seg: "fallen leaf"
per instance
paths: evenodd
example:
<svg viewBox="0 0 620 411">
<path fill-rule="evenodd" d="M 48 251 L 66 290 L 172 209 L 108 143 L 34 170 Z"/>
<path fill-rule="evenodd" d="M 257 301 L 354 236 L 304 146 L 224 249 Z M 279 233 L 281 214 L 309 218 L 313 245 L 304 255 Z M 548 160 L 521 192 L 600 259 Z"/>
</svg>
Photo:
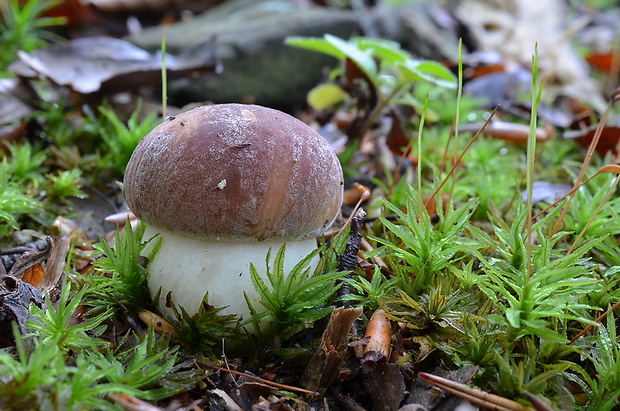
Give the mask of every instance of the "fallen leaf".
<svg viewBox="0 0 620 411">
<path fill-rule="evenodd" d="M 485 127 L 483 123 L 467 123 L 460 126 L 459 131 L 462 132 L 470 132 L 474 134 L 482 129 L 482 135 L 489 136 L 497 139 L 519 143 L 525 143 L 528 141 L 529 133 L 529 125 L 525 124 L 500 121 L 494 121 L 488 123 Z M 537 128 L 535 132 L 536 140 L 540 142 L 549 140 L 553 134 L 553 128 L 549 125 Z"/>
<path fill-rule="evenodd" d="M 40 251 L 29 251 L 22 254 L 14 263 L 8 275 L 13 276 L 37 288 L 44 275 L 45 271 L 43 265 L 50 255 L 53 247 L 53 242 L 49 235 L 46 239 L 46 247 Z"/>
<path fill-rule="evenodd" d="M 0 140 L 11 141 L 16 140 L 26 134 L 26 124 L 22 119 L 33 111 L 32 101 L 36 101 L 36 94 L 28 87 L 20 82 L 19 79 L 11 78 L 0 79 Z"/>
<path fill-rule="evenodd" d="M 616 157 L 618 153 L 618 144 L 620 141 L 620 127 L 614 126 L 606 126 L 602 128 L 602 133 L 595 150 L 599 155 L 604 156 L 609 153 Z M 578 143 L 582 147 L 586 149 L 589 147 L 596 132 L 596 127 L 590 127 L 585 131 L 566 131 L 564 134 L 564 138 L 568 139 L 572 139 Z"/>
<path fill-rule="evenodd" d="M 96 21 L 97 17 L 93 10 L 87 6 L 86 2 L 79 0 L 64 0 L 59 2 L 41 14 L 42 16 L 49 17 L 58 17 L 66 19 L 64 25 L 73 26 L 88 24 L 92 24 Z"/>
<path fill-rule="evenodd" d="M 146 325 L 150 326 L 159 334 L 163 334 L 167 333 L 178 337 L 179 335 L 178 331 L 166 320 L 158 315 L 150 311 L 143 309 L 138 312 L 138 316 Z"/>
<path fill-rule="evenodd" d="M 551 183 L 543 181 L 534 181 L 532 189 L 532 200 L 534 203 L 543 202 L 551 202 L 555 201 L 563 196 L 573 188 L 571 185 L 558 183 Z M 527 201 L 527 191 L 523 191 L 521 194 L 523 201 Z"/>
<path fill-rule="evenodd" d="M 620 55 L 611 53 L 590 53 L 585 59 L 589 64 L 601 71 L 605 72 L 609 74 L 615 74 L 611 72 L 613 71 L 617 75 L 620 68 Z"/>
<path fill-rule="evenodd" d="M 404 378 L 397 364 L 387 363 L 379 363 L 371 369 L 364 369 L 364 385 L 373 405 L 373 409 L 378 410 L 397 410 L 405 397 L 406 392 Z"/>
<path fill-rule="evenodd" d="M 620 165 L 614 164 L 608 164 L 599 168 L 598 173 L 607 173 L 620 174 Z"/>
<path fill-rule="evenodd" d="M 43 309 L 44 301 L 41 292 L 33 286 L 15 277 L 8 275 L 0 276 L 0 345 L 5 345 L 7 341 L 12 341 L 14 337 L 12 331 L 11 323 L 15 322 L 21 335 L 26 334 L 26 324 L 30 317 L 29 308 L 31 304 Z"/>
<path fill-rule="evenodd" d="M 27 53 L 22 51 L 18 52 L 20 60 L 12 64 L 9 69 L 23 78 L 48 78 L 56 84 L 68 87 L 81 94 L 90 94 L 96 92 L 111 92 L 136 88 L 149 85 L 161 84 L 161 67 L 162 59 L 159 53 L 152 54 L 124 40 L 104 37 L 77 38 L 64 44 L 55 44 Z M 211 40 L 176 57 L 166 53 L 165 62 L 169 79 L 196 75 L 218 70 L 218 63 L 215 56 L 215 41 Z"/>
</svg>

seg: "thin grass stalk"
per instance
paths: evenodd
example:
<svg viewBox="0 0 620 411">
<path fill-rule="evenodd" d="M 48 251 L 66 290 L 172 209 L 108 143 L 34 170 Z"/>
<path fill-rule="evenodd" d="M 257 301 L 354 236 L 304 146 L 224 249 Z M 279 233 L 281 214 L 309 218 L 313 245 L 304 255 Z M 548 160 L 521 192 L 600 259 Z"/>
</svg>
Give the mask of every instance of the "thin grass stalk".
<svg viewBox="0 0 620 411">
<path fill-rule="evenodd" d="M 580 188 L 586 184 L 591 180 L 599 175 L 603 173 L 613 173 L 620 174 L 620 166 L 613 164 L 609 164 L 603 166 L 594 174 L 582 182 L 578 185 L 573 187 L 572 189 L 539 212 L 536 215 L 532 216 L 531 220 L 534 220 L 554 207 L 562 201 L 569 196 L 573 194 Z"/>
<path fill-rule="evenodd" d="M 452 167 L 446 176 L 443 180 L 429 197 L 425 204 L 426 207 L 437 194 L 441 190 L 462 160 L 462 158 L 474 142 L 483 131 L 487 125 L 494 116 L 500 106 L 496 106 L 482 126 L 474 135 L 468 143 L 457 159 L 453 163 Z"/>
<path fill-rule="evenodd" d="M 538 72 L 538 50 L 536 44 L 532 61 L 532 102 L 530 122 L 530 127 L 528 136 L 527 151 L 527 166 L 526 173 L 527 195 L 527 203 L 526 208 L 528 217 L 526 226 L 527 234 L 527 280 L 531 279 L 532 266 L 531 262 L 532 250 L 532 245 L 530 240 L 532 237 L 532 229 L 533 223 L 531 218 L 533 206 L 532 192 L 534 180 L 534 171 L 535 159 L 536 139 L 537 117 L 538 106 L 540 102 L 542 90 L 542 84 L 539 83 Z"/>
<path fill-rule="evenodd" d="M 605 82 L 607 89 L 613 89 L 618 87 L 618 79 L 620 76 L 620 30 L 616 29 L 615 31 L 614 40 L 612 44 L 611 57 L 611 66 L 607 77 Z"/>
<path fill-rule="evenodd" d="M 615 178 L 615 179 L 605 196 L 592 215 L 571 246 L 567 252 L 568 255 L 575 249 L 579 241 L 583 236 L 600 211 L 614 191 L 620 180 L 620 175 Z"/>
<path fill-rule="evenodd" d="M 600 171 L 597 171 L 596 173 L 578 185 L 573 187 L 572 189 L 539 212 L 530 218 L 534 220 L 544 214 L 569 196 L 576 192 L 578 189 L 600 174 Z"/>
<path fill-rule="evenodd" d="M 422 218 L 424 210 L 424 206 L 422 188 L 422 141 L 423 129 L 426 117 L 429 98 L 428 93 L 425 98 L 423 109 L 421 116 L 418 132 L 417 141 L 417 153 L 418 157 L 417 172 L 418 203 L 418 217 Z"/>
<path fill-rule="evenodd" d="M 581 185 L 581 182 L 592 157 L 595 149 L 599 141 L 606 122 L 615 100 L 612 98 L 608 104 L 600 119 L 595 133 L 586 153 L 586 154 L 579 173 L 574 183 L 574 189 Z M 562 223 L 564 218 L 568 211 L 568 207 L 574 197 L 575 189 L 572 195 L 569 196 L 564 206 L 559 215 L 557 220 L 552 229 L 550 235 L 552 236 L 557 233 Z"/>
<path fill-rule="evenodd" d="M 161 77 L 162 97 L 161 95 L 162 101 L 162 118 L 165 119 L 167 115 L 167 79 L 166 56 L 166 42 L 165 35 L 162 35 L 161 42 Z"/>
<path fill-rule="evenodd" d="M 599 324 L 603 321 L 602 320 L 606 318 L 609 313 L 614 311 L 618 308 L 620 307 L 620 301 L 611 306 L 607 311 L 606 311 L 594 320 L 598 324 Z M 581 331 L 572 338 L 567 344 L 568 345 L 572 344 L 584 335 L 590 330 L 596 326 L 592 324 L 590 324 L 587 326 Z"/>
<path fill-rule="evenodd" d="M 462 93 L 463 81 L 462 46 L 462 38 L 460 38 L 458 45 L 458 83 L 457 94 L 456 107 L 454 117 L 454 150 L 452 171 L 457 161 L 458 149 L 459 126 L 460 118 L 460 108 Z M 456 185 L 456 178 L 452 178 L 452 182 L 450 190 L 450 199 L 454 198 L 453 197 L 454 189 Z"/>
</svg>

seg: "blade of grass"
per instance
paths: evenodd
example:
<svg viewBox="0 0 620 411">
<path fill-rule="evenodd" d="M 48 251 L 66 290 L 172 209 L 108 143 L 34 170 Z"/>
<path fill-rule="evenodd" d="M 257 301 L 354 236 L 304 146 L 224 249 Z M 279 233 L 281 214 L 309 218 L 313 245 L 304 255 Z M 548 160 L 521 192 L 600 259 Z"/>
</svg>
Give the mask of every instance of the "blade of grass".
<svg viewBox="0 0 620 411">
<path fill-rule="evenodd" d="M 167 79 L 166 56 L 166 40 L 165 35 L 162 35 L 161 42 L 161 76 L 162 98 L 162 118 L 165 119 L 167 115 Z"/>
<path fill-rule="evenodd" d="M 459 118 L 461 99 L 462 95 L 463 77 L 462 50 L 462 38 L 460 38 L 458 45 L 458 79 L 457 94 L 456 107 L 454 117 L 454 151 L 453 168 L 456 161 L 458 153 L 458 146 L 459 128 L 460 116 Z M 452 184 L 450 190 L 450 198 L 453 198 L 454 189 L 456 185 L 456 178 L 452 178 Z"/>
<path fill-rule="evenodd" d="M 532 267 L 531 259 L 532 255 L 532 242 L 530 241 L 532 234 L 532 227 L 533 223 L 531 219 L 533 204 L 533 199 L 532 197 L 533 191 L 536 139 L 537 119 L 537 114 L 542 92 L 543 82 L 539 82 L 538 71 L 538 49 L 536 43 L 532 63 L 532 95 L 530 123 L 530 127 L 528 136 L 527 151 L 527 166 L 526 173 L 527 195 L 527 203 L 526 208 L 528 217 L 526 223 L 527 237 L 527 280 L 531 279 Z"/>
<path fill-rule="evenodd" d="M 423 215 L 424 206 L 422 198 L 423 198 L 422 187 L 422 141 L 423 129 L 427 111 L 429 99 L 428 93 L 425 98 L 423 109 L 421 116 L 418 133 L 417 140 L 417 154 L 418 158 L 417 171 L 417 177 L 418 199 L 418 217 Z"/>
</svg>

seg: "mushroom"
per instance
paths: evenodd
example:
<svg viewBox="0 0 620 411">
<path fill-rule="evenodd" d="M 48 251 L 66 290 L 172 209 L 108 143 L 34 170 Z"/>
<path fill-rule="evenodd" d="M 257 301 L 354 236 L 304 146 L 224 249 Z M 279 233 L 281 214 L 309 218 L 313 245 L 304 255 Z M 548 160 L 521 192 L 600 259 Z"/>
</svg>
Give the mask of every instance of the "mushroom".
<svg viewBox="0 0 620 411">
<path fill-rule="evenodd" d="M 316 237 L 322 235 L 339 214 L 343 193 L 343 175 L 340 163 L 324 138 L 303 122 L 283 112 L 255 105 L 221 104 L 198 107 L 167 119 L 144 137 L 135 150 L 127 166 L 124 183 L 124 195 L 129 209 L 141 220 L 147 222 L 146 239 L 159 234 L 161 246 L 155 257 L 147 266 L 149 288 L 153 294 L 161 289 L 159 305 L 164 313 L 172 313 L 165 303 L 168 293 L 176 305 L 182 307 L 191 315 L 197 312 L 206 292 L 211 306 L 224 307 L 223 314 L 235 314 L 244 319 L 248 319 L 249 311 L 244 296 L 246 292 L 253 307 L 258 308 L 260 298 L 251 281 L 249 267 L 251 262 L 265 281 L 265 261 L 269 249 L 273 258 L 282 245 L 286 243 L 285 270 L 289 270 L 316 248 Z"/>
</svg>

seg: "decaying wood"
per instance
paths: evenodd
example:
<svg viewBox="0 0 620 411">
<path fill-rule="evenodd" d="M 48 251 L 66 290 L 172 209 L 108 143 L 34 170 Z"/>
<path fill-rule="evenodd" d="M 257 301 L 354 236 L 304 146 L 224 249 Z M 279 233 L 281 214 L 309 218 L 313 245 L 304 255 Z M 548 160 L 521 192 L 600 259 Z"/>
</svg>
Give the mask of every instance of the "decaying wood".
<svg viewBox="0 0 620 411">
<path fill-rule="evenodd" d="M 339 307 L 332 312 L 329 322 L 324 332 L 318 347 L 314 353 L 307 366 L 301 379 L 301 385 L 308 390 L 316 391 L 320 393 L 324 393 L 326 388 L 337 378 L 340 366 L 346 354 L 349 338 L 349 331 L 354 321 L 362 314 L 362 307 L 350 308 Z"/>
<path fill-rule="evenodd" d="M 345 250 L 339 259 L 338 266 L 338 271 L 353 271 L 356 267 L 357 255 L 362 237 L 360 232 L 366 215 L 365 211 L 360 208 L 356 212 L 351 218 L 350 227 L 349 238 L 347 242 Z"/>
</svg>

